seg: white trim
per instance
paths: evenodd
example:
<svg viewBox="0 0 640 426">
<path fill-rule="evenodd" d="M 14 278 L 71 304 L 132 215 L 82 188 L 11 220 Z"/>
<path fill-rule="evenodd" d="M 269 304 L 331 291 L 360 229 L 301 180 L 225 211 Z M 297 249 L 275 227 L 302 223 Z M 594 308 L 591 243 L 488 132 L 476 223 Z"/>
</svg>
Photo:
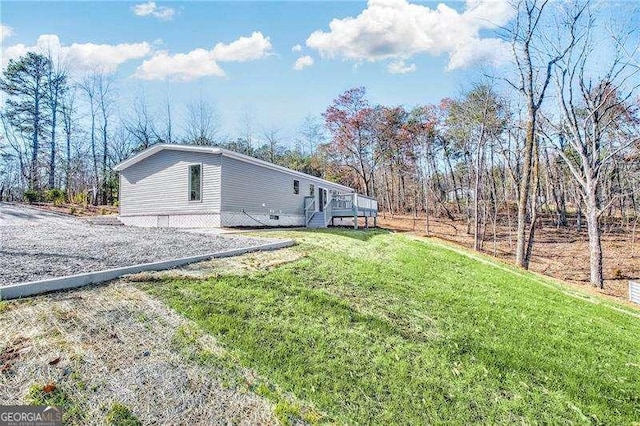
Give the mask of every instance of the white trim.
<svg viewBox="0 0 640 426">
<path fill-rule="evenodd" d="M 217 147 L 208 147 L 184 145 L 172 144 L 159 144 L 147 149 L 136 155 L 120 163 L 113 167 L 113 171 L 121 171 L 163 150 L 169 150 L 193 152 L 199 152 L 213 154 L 221 154 L 227 157 L 235 159 L 285 173 L 294 176 L 302 178 L 338 188 L 343 191 L 351 193 L 356 192 L 352 188 L 332 182 L 326 180 L 265 161 L 232 151 Z"/>
<path fill-rule="evenodd" d="M 160 215 L 181 216 L 198 215 L 219 214 L 221 210 L 199 210 L 195 211 L 173 210 L 160 210 L 152 213 L 147 212 L 126 214 L 121 214 L 117 217 L 122 218 L 146 216 L 156 216 Z"/>
</svg>

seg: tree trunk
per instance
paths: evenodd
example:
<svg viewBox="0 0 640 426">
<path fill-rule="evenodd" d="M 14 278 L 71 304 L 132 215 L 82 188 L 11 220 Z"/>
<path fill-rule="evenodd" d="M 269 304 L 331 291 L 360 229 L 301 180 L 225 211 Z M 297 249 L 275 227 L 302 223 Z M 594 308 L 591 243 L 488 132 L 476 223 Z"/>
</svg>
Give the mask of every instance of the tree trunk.
<svg viewBox="0 0 640 426">
<path fill-rule="evenodd" d="M 107 118 L 105 114 L 103 117 L 104 121 L 103 132 L 103 147 L 102 170 L 102 204 L 108 204 L 108 194 L 107 187 L 108 189 L 107 166 L 108 155 L 107 132 Z"/>
<path fill-rule="evenodd" d="M 587 182 L 586 195 L 586 205 L 587 209 L 586 214 L 589 241 L 590 261 L 590 278 L 591 284 L 601 289 L 604 287 L 603 268 L 603 258 L 601 242 L 601 233 L 598 214 L 599 210 L 597 192 L 595 183 Z"/>
<path fill-rule="evenodd" d="M 91 122 L 91 147 L 93 160 L 94 182 L 94 189 L 93 193 L 94 195 L 93 200 L 93 204 L 97 206 L 97 200 L 96 191 L 98 190 L 99 186 L 98 160 L 96 151 L 95 128 L 95 112 L 92 111 Z M 93 102 L 93 100 L 90 101 Z"/>
<path fill-rule="evenodd" d="M 458 192 L 458 187 L 457 182 L 451 161 L 451 159 L 446 148 L 445 147 L 444 152 L 446 161 L 446 165 L 448 165 L 450 175 L 453 187 L 454 198 L 457 206 L 457 212 L 459 215 L 462 211 L 462 208 Z"/>
<path fill-rule="evenodd" d="M 37 174 L 39 143 L 40 119 L 40 80 L 37 78 L 36 84 L 34 106 L 34 117 L 32 141 L 32 147 L 29 182 L 29 189 L 33 190 L 38 188 L 38 181 Z"/>
<path fill-rule="evenodd" d="M 66 135 L 66 177 L 65 181 L 66 181 L 65 187 L 67 194 L 67 198 L 69 202 L 71 199 L 71 134 L 69 131 Z"/>
<path fill-rule="evenodd" d="M 56 147 L 56 136 L 57 114 L 57 93 L 54 95 L 56 99 L 51 102 L 53 102 L 51 114 L 51 139 L 50 150 L 49 173 L 49 188 L 54 188 L 55 186 Z"/>
<path fill-rule="evenodd" d="M 528 244 L 526 236 L 527 210 L 531 185 L 531 176 L 532 172 L 535 130 L 535 119 L 531 117 L 535 113 L 530 106 L 525 141 L 525 150 L 524 161 L 520 183 L 520 187 L 518 203 L 517 228 L 516 264 L 521 267 L 527 269 L 526 254 Z"/>
<path fill-rule="evenodd" d="M 480 192 L 481 176 L 482 158 L 481 160 L 482 152 L 482 148 L 481 144 L 478 148 L 478 151 L 476 159 L 476 166 L 474 184 L 474 250 L 480 250 L 480 229 L 479 206 Z"/>
<path fill-rule="evenodd" d="M 577 203 L 576 224 L 576 230 L 579 234 L 580 233 L 582 229 L 582 203 L 580 199 L 578 197 Z"/>
<path fill-rule="evenodd" d="M 539 173 L 540 175 L 539 160 L 538 141 L 534 139 L 533 149 L 532 151 L 533 155 L 532 174 L 531 178 L 532 180 L 532 192 L 530 200 L 530 210 L 531 214 L 528 238 L 526 246 L 524 262 L 524 268 L 528 270 L 532 254 L 538 215 L 537 202 L 539 197 L 540 185 Z"/>
</svg>

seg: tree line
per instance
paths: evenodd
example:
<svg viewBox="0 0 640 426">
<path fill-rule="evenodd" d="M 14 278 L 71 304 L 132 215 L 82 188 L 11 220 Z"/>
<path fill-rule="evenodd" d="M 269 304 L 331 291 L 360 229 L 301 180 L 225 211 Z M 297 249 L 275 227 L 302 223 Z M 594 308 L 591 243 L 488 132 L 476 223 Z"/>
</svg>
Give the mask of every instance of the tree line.
<svg viewBox="0 0 640 426">
<path fill-rule="evenodd" d="M 242 116 L 237 138 L 221 135 L 221 119 L 213 103 L 201 97 L 187 105 L 183 126 L 174 126 L 172 102 L 168 99 L 161 109 L 153 108 L 144 94 L 137 95 L 131 103 L 129 112 L 122 112 L 123 102 L 118 99 L 118 87 L 114 75 L 97 70 L 78 76 L 70 71 L 71 66 L 50 52 L 29 52 L 18 59 L 9 61 L 0 78 L 0 90 L 6 99 L 0 110 L 0 200 L 42 200 L 52 191 L 62 200 L 104 205 L 117 203 L 118 180 L 111 167 L 134 154 L 159 143 L 176 143 L 211 146 L 220 146 L 316 175 L 322 174 L 312 154 L 324 135 L 320 117 L 309 117 L 301 124 L 297 144 L 285 144 L 279 127 L 258 128 L 255 117 L 247 110 Z"/>
<path fill-rule="evenodd" d="M 66 199 L 106 205 L 117 201 L 117 178 L 111 167 L 134 153 L 161 142 L 220 146 L 344 184 L 377 199 L 381 210 L 396 214 L 425 215 L 429 234 L 429 217 L 440 216 L 453 221 L 462 219 L 477 251 L 483 249 L 487 241 L 496 240 L 499 224 L 514 230 L 516 264 L 527 269 L 534 249 L 536 232 L 545 220 L 557 227 L 586 228 L 589 239 L 592 284 L 603 287 L 601 235 L 604 227 L 637 225 L 640 141 L 638 39 L 633 27 L 612 29 L 590 2 L 552 3 L 545 0 L 522 0 L 514 5 L 516 15 L 509 27 L 499 30 L 505 45 L 510 46 L 512 65 L 484 75 L 457 96 L 411 107 L 370 104 L 365 87 L 357 87 L 340 94 L 319 117 L 306 118 L 294 143 L 285 144 L 277 127 L 257 129 L 255 119 L 248 113 L 243 116 L 236 138 L 220 135 L 220 118 L 212 104 L 202 98 L 188 105 L 184 127 L 173 126 L 173 107 L 169 99 L 161 111 L 151 109 L 145 96 L 137 96 L 125 117 L 118 112 L 117 89 L 113 76 L 97 71 L 77 78 L 49 53 L 29 53 L 7 65 L 0 80 L 0 89 L 7 97 L 0 114 L 3 132 L 0 141 L 0 199 L 38 198 L 46 190 L 58 189 Z"/>
<path fill-rule="evenodd" d="M 489 233 L 495 240 L 498 221 L 506 221 L 508 227 L 515 230 L 515 260 L 520 267 L 528 268 L 542 214 L 552 217 L 557 227 L 569 227 L 569 215 L 575 216 L 578 231 L 586 224 L 589 242 L 591 284 L 603 287 L 602 227 L 614 223 L 637 224 L 640 144 L 638 33 L 636 28 L 613 28 L 604 23 L 597 7 L 589 2 L 553 3 L 542 0 L 523 0 L 516 4 L 517 14 L 510 27 L 502 29 L 504 39 L 511 47 L 513 66 L 502 74 L 485 76 L 456 98 L 443 99 L 439 104 L 408 108 L 370 105 L 364 88 L 354 88 L 340 95 L 323 115 L 332 142 L 320 147 L 340 178 L 368 195 L 375 195 L 384 211 L 427 213 L 427 234 L 430 214 L 447 216 L 451 221 L 461 216 L 466 220 L 467 232 L 474 235 L 474 249 L 480 250 Z"/>
</svg>

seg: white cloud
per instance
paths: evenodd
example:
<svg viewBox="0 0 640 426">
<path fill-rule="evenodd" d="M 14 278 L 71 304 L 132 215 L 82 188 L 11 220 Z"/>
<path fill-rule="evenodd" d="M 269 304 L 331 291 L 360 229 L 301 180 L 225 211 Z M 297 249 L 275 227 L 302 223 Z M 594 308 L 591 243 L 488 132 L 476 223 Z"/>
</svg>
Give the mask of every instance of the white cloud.
<svg viewBox="0 0 640 426">
<path fill-rule="evenodd" d="M 220 43 L 216 44 L 212 52 L 215 59 L 221 62 L 241 62 L 250 61 L 262 58 L 268 54 L 272 47 L 269 37 L 265 37 L 261 32 L 253 32 L 250 37 L 241 37 L 234 41 L 228 44 Z"/>
<path fill-rule="evenodd" d="M 460 47 L 450 54 L 448 69 L 464 68 L 470 64 L 483 62 L 497 65 L 504 63 L 510 54 L 508 48 L 502 40 L 490 38 L 492 39 L 472 39 L 466 44 Z"/>
<path fill-rule="evenodd" d="M 417 68 L 415 64 L 406 64 L 404 60 L 400 59 L 401 60 L 395 60 L 388 64 L 387 69 L 389 73 L 394 74 L 404 74 L 414 72 Z"/>
<path fill-rule="evenodd" d="M 243 62 L 261 59 L 270 53 L 272 46 L 269 38 L 259 32 L 255 32 L 249 37 L 241 37 L 229 44 L 219 43 L 210 50 L 199 48 L 186 53 L 171 54 L 166 51 L 157 52 L 151 58 L 144 61 L 136 70 L 135 77 L 146 80 L 172 80 L 189 81 L 208 76 L 216 76 L 221 77 L 225 76 L 224 70 L 219 66 L 218 62 Z"/>
<path fill-rule="evenodd" d="M 302 50 L 302 46 L 299 44 L 297 44 L 293 46 L 291 50 L 293 51 L 291 52 L 301 52 Z"/>
<path fill-rule="evenodd" d="M 489 60 L 495 64 L 507 52 L 508 46 L 497 38 L 480 38 L 481 30 L 489 30 L 505 24 L 513 17 L 514 11 L 508 0 L 466 0 L 464 12 L 459 12 L 444 4 L 439 4 L 435 9 L 401 0 L 369 0 L 367 7 L 356 18 L 333 19 L 329 25 L 329 31 L 314 31 L 305 42 L 307 46 L 316 50 L 325 58 L 340 58 L 357 62 L 393 59 L 406 59 L 418 54 L 449 55 L 448 69 L 461 68 L 480 60 Z"/>
<path fill-rule="evenodd" d="M 161 6 L 157 6 L 156 2 L 152 1 L 148 1 L 150 2 L 138 4 L 133 6 L 132 10 L 135 15 L 143 17 L 148 16 L 152 16 L 160 20 L 167 21 L 172 19 L 175 14 L 175 10 L 169 7 Z"/>
<path fill-rule="evenodd" d="M 0 24 L 0 43 L 1 43 L 7 38 L 15 34 L 12 28 L 8 26 L 1 23 Z"/>
<path fill-rule="evenodd" d="M 158 52 L 149 59 L 144 61 L 137 69 L 135 75 L 138 78 L 146 80 L 161 80 L 170 79 L 188 81 L 207 76 L 216 76 L 221 77 L 226 76 L 224 72 L 216 62 L 211 51 L 203 49 L 196 49 L 185 54 L 179 54 L 171 55 L 165 51 Z"/>
<path fill-rule="evenodd" d="M 314 62 L 313 58 L 310 56 L 306 55 L 298 58 L 295 62 L 293 69 L 298 71 L 304 69 L 304 68 L 312 66 Z"/>
<path fill-rule="evenodd" d="M 137 43 L 123 43 L 115 45 L 88 43 L 74 43 L 68 46 L 64 46 L 57 35 L 49 34 L 40 35 L 34 47 L 21 44 L 10 46 L 3 50 L 2 54 L 3 68 L 10 59 L 16 59 L 30 51 L 51 55 L 68 65 L 74 71 L 84 71 L 97 70 L 107 73 L 114 73 L 120 65 L 130 60 L 142 58 L 151 52 L 151 47 L 147 42 Z"/>
</svg>

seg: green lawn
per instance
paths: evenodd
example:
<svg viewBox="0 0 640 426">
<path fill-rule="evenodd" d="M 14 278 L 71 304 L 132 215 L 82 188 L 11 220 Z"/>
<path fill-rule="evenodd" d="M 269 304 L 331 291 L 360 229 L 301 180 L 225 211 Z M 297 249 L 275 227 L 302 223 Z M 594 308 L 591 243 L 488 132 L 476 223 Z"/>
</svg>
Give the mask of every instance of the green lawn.
<svg viewBox="0 0 640 426">
<path fill-rule="evenodd" d="M 590 423 L 629 424 L 640 421 L 640 320 L 634 311 L 603 301 L 595 303 L 570 295 L 555 283 L 499 265 L 478 261 L 440 244 L 382 232 L 333 231 L 276 233 L 296 238 L 300 244 L 292 249 L 304 254 L 299 260 L 264 271 L 243 274 L 230 272 L 209 280 L 168 280 L 142 286 L 217 338 L 245 366 L 252 368 L 284 394 L 291 394 L 324 415 L 320 420 L 341 423 L 410 424 L 425 423 Z"/>
</svg>

